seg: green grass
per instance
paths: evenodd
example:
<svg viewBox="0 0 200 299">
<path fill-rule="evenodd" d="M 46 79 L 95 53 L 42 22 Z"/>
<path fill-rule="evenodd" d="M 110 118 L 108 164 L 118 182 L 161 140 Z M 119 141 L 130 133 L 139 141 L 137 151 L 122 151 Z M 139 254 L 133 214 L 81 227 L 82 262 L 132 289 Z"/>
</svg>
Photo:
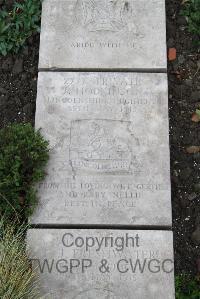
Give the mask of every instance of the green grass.
<svg viewBox="0 0 200 299">
<path fill-rule="evenodd" d="M 197 278 L 193 278 L 188 275 L 183 274 L 183 275 L 176 276 L 175 284 L 176 288 L 176 299 L 200 299 L 200 283 Z"/>
<path fill-rule="evenodd" d="M 195 41 L 194 39 L 195 44 L 200 45 L 200 0 L 186 0 L 184 6 L 183 11 L 182 9 L 181 14 L 185 16 L 187 20 L 188 24 L 188 28 L 189 32 L 193 34 L 195 37 Z"/>
<path fill-rule="evenodd" d="M 11 52 L 17 53 L 21 47 L 25 44 L 26 40 L 34 33 L 40 31 L 41 9 L 41 0 L 25 0 L 21 1 L 16 1 L 11 11 L 1 10 L 0 13 L 0 54 L 4 56 Z"/>
<path fill-rule="evenodd" d="M 14 124 L 0 130 L 0 215 L 4 215 L 10 219 L 13 218 L 17 218 L 23 220 L 31 214 L 37 202 L 36 191 L 34 187 L 35 184 L 44 178 L 45 173 L 44 169 L 49 157 L 48 142 L 44 140 L 39 131 L 35 131 L 30 124 Z"/>
<path fill-rule="evenodd" d="M 26 246 L 24 240 L 24 236 L 25 230 L 22 226 L 16 230 L 15 226 L 7 223 L 2 220 L 0 222 L 0 299 L 34 299 L 39 298 L 37 285 L 38 279 L 35 273 L 31 268 L 26 252 Z"/>
</svg>

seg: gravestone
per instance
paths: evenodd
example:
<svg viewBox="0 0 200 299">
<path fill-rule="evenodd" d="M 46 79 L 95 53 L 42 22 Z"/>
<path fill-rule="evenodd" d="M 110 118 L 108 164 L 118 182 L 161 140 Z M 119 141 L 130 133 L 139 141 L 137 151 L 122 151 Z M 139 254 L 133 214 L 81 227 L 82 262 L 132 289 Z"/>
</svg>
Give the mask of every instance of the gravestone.
<svg viewBox="0 0 200 299">
<path fill-rule="evenodd" d="M 171 212 L 168 125 L 167 75 L 163 74 L 119 73 L 111 73 L 43 72 L 39 74 L 36 116 L 36 128 L 42 128 L 42 134 L 50 143 L 51 152 L 47 172 L 47 178 L 38 186 L 38 195 L 40 199 L 39 206 L 30 223 L 40 224 L 117 225 L 144 226 L 148 225 L 159 226 L 171 226 Z"/>
<path fill-rule="evenodd" d="M 28 230 L 27 245 L 30 257 L 39 274 L 40 282 L 40 295 L 48 299 L 174 299 L 173 241 L 172 232 L 167 230 L 172 226 L 171 211 L 168 106 L 167 81 L 166 38 L 165 0 L 44 0 L 43 5 L 39 68 L 37 104 L 35 125 L 49 142 L 50 152 L 50 159 L 46 170 L 47 176 L 38 186 L 39 207 L 29 221 L 37 228 Z"/>
<path fill-rule="evenodd" d="M 43 5 L 41 40 L 39 69 L 81 69 L 114 70 L 118 69 L 125 70 L 148 70 L 150 69 L 166 71 L 167 66 L 166 57 L 166 33 L 165 4 L 165 0 L 77 0 L 44 0 Z"/>
<path fill-rule="evenodd" d="M 37 267 L 41 285 L 41 297 L 53 299 L 103 299 L 107 298 L 112 299 L 174 299 L 173 251 L 172 233 L 167 231 L 102 230 L 84 229 L 75 229 L 71 230 L 59 229 L 30 229 L 28 233 L 28 250 L 33 263 L 33 267 Z"/>
</svg>

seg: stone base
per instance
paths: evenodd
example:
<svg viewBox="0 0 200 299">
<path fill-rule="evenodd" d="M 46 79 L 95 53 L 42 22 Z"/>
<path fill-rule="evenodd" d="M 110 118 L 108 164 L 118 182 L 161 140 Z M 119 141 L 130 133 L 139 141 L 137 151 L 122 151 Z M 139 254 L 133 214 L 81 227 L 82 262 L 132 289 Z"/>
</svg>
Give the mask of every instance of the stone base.
<svg viewBox="0 0 200 299">
<path fill-rule="evenodd" d="M 145 231 L 123 230 L 68 229 L 30 229 L 27 236 L 27 240 L 29 255 L 33 260 L 33 265 L 37 267 L 39 273 L 40 281 L 41 294 L 44 298 L 63 299 L 146 299 L 175 299 L 174 286 L 173 255 L 173 241 L 172 232 L 166 231 Z"/>
</svg>

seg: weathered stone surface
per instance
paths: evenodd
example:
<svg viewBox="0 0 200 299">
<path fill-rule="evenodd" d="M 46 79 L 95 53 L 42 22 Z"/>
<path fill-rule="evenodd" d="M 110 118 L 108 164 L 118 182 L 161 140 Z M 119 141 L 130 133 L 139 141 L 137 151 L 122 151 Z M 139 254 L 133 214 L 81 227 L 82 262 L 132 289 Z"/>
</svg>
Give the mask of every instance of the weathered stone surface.
<svg viewBox="0 0 200 299">
<path fill-rule="evenodd" d="M 166 60 L 166 35 L 165 12 L 165 0 L 96 0 L 44 0 L 43 7 L 42 25 L 40 55 L 40 60 L 39 67 L 42 69 L 46 68 L 57 69 L 104 69 L 108 70 L 115 69 L 166 69 L 167 65 Z"/>
<path fill-rule="evenodd" d="M 113 299 L 174 299 L 173 247 L 172 232 L 166 231 L 144 231 L 122 230 L 79 230 L 75 229 L 71 230 L 59 229 L 32 229 L 28 231 L 27 241 L 30 257 L 34 260 L 33 265 L 37 267 L 40 276 L 41 294 L 44 298 L 55 299 L 104 299 L 108 298 Z"/>
<path fill-rule="evenodd" d="M 170 176 L 169 165 L 167 76 L 162 74 L 112 73 L 62 73 L 39 73 L 36 119 L 36 127 L 41 128 L 45 138 L 50 141 L 51 157 L 48 167 L 46 180 L 39 185 L 40 205 L 30 222 L 40 224 L 75 224 L 148 225 L 171 226 Z"/>
</svg>

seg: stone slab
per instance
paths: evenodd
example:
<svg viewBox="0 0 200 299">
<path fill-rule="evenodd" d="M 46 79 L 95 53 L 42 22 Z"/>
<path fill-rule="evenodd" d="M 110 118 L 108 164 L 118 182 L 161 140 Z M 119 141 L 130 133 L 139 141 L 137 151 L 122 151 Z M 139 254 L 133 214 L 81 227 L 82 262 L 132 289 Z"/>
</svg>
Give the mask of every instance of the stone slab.
<svg viewBox="0 0 200 299">
<path fill-rule="evenodd" d="M 144 225 L 171 226 L 171 203 L 169 157 L 167 76 L 163 74 L 117 73 L 64 73 L 45 72 L 39 74 L 36 116 L 36 128 L 41 128 L 44 136 L 50 143 L 51 150 L 46 179 L 38 187 L 38 193 L 40 204 L 36 212 L 30 221 L 35 224 L 118 225 Z"/>
<path fill-rule="evenodd" d="M 40 284 L 40 290 L 42 298 L 57 299 L 146 299 L 175 299 L 174 288 L 173 241 L 172 232 L 166 231 L 144 231 L 122 230 L 111 230 L 75 229 L 71 230 L 61 229 L 32 229 L 28 231 L 27 241 L 30 258 L 33 259 L 33 266 L 38 268 Z"/>
<path fill-rule="evenodd" d="M 97 69 L 112 70 L 134 70 L 141 69 L 146 70 L 150 69 L 161 70 L 166 70 L 167 66 L 166 57 L 166 29 L 165 6 L 165 0 L 59 0 L 43 0 L 42 24 L 39 67 L 41 69 L 88 69 L 93 70 Z"/>
</svg>

